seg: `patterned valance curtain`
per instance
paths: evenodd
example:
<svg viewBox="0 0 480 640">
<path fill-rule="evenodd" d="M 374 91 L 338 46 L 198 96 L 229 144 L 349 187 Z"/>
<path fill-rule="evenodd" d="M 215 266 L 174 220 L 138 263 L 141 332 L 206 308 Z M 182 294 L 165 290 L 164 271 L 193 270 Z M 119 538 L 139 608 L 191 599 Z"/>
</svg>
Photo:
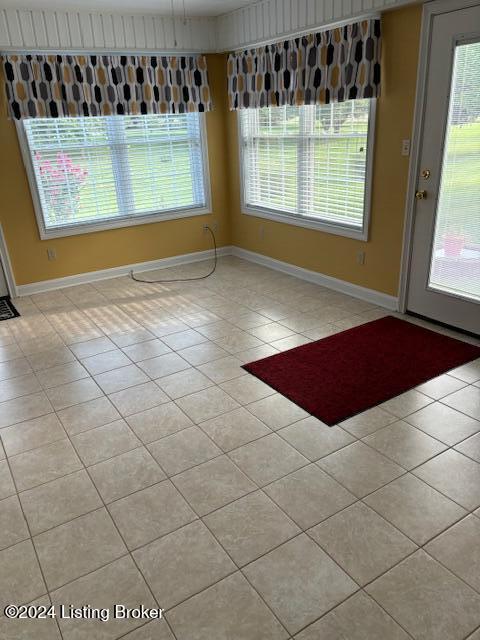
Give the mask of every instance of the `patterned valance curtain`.
<svg viewBox="0 0 480 640">
<path fill-rule="evenodd" d="M 57 117 L 127 115 L 207 111 L 212 109 L 205 56 L 141 56 L 119 55 L 8 55 L 3 59 L 10 116 L 16 119 L 42 117 Z"/>
<path fill-rule="evenodd" d="M 377 97 L 380 93 L 381 28 L 379 19 L 370 19 L 329 30 L 253 49 L 229 54 L 227 65 L 229 105 L 231 110 L 272 106 L 321 104 L 356 99 Z"/>
</svg>

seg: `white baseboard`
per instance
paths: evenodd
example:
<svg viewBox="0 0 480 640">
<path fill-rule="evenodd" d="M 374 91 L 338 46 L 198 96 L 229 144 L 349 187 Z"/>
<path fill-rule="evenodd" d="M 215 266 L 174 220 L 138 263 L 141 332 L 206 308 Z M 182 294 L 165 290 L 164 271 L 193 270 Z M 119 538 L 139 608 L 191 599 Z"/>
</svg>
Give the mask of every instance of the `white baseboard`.
<svg viewBox="0 0 480 640">
<path fill-rule="evenodd" d="M 94 271 L 53 279 L 41 281 L 23 285 L 16 285 L 17 294 L 19 297 L 61 289 L 67 287 L 128 275 L 132 270 L 138 273 L 196 262 L 214 258 L 214 250 L 206 250 L 150 261 L 121 266 L 112 268 Z M 231 255 L 233 249 L 229 246 L 217 248 L 218 256 Z"/>
<path fill-rule="evenodd" d="M 383 307 L 390 310 L 398 310 L 398 298 L 372 289 L 367 288 L 317 272 L 313 271 L 251 251 L 236 246 L 232 246 L 232 255 L 284 273 L 356 298 L 366 301 L 377 306 Z"/>
<path fill-rule="evenodd" d="M 234 255 L 246 260 L 331 289 L 391 310 L 398 310 L 398 298 L 317 272 L 309 270 L 247 250 L 234 246 L 225 246 L 218 249 L 218 256 Z M 68 287 L 128 275 L 132 269 L 138 273 L 180 265 L 192 263 L 213 258 L 213 250 L 206 250 L 177 256 L 90 272 L 27 284 L 16 286 L 17 295 L 21 297 Z"/>
</svg>

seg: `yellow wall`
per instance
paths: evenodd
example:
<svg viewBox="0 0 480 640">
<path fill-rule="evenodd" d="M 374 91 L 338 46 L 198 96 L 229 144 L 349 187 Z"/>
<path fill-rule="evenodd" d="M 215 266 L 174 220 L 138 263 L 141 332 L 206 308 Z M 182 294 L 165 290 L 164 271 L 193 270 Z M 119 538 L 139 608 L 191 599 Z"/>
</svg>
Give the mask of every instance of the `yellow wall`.
<svg viewBox="0 0 480 640">
<path fill-rule="evenodd" d="M 409 159 L 401 155 L 401 140 L 411 138 L 421 17 L 421 7 L 417 5 L 385 13 L 382 19 L 383 35 L 382 95 L 377 102 L 377 108 L 370 235 L 367 243 L 326 233 L 241 214 L 238 173 L 237 121 L 235 113 L 229 114 L 227 126 L 229 135 L 231 195 L 232 199 L 232 244 L 299 266 L 392 295 L 397 295 L 402 245 L 405 200 Z M 366 251 L 366 263 L 361 266 L 356 263 L 357 251 Z M 261 239 L 261 226 L 265 232 Z"/>
<path fill-rule="evenodd" d="M 216 109 L 206 115 L 213 214 L 148 224 L 42 241 L 40 239 L 27 179 L 23 165 L 14 123 L 7 119 L 5 105 L 0 116 L 0 221 L 3 227 L 16 281 L 18 285 L 80 273 L 162 258 L 211 248 L 211 238 L 202 232 L 202 224 L 215 220 L 218 224 L 217 242 L 219 246 L 230 244 L 229 233 L 227 163 L 225 140 L 226 88 L 224 55 L 209 55 L 208 66 L 213 99 Z M 57 257 L 56 261 L 47 261 L 47 248 L 56 248 Z"/>
<path fill-rule="evenodd" d="M 202 223 L 215 220 L 219 223 L 218 246 L 234 244 L 299 266 L 393 295 L 397 293 L 401 255 L 408 158 L 400 156 L 401 140 L 411 136 L 421 13 L 420 5 L 383 14 L 383 74 L 382 97 L 378 100 L 377 111 L 370 237 L 368 243 L 241 214 L 240 209 L 236 115 L 227 111 L 226 94 L 225 55 L 208 55 L 208 65 L 215 110 L 206 115 L 213 209 L 213 215 L 174 220 L 44 241 L 40 240 L 27 180 L 21 157 L 14 123 L 6 119 L 5 110 L 0 115 L 0 221 L 3 226 L 17 285 L 177 255 L 210 248 L 210 239 L 202 231 Z M 361 250 L 366 250 L 366 263 L 362 267 L 356 263 L 356 253 Z M 48 262 L 46 248 L 56 248 L 57 260 Z M 264 226 L 264 238 L 260 237 L 260 226 Z"/>
</svg>

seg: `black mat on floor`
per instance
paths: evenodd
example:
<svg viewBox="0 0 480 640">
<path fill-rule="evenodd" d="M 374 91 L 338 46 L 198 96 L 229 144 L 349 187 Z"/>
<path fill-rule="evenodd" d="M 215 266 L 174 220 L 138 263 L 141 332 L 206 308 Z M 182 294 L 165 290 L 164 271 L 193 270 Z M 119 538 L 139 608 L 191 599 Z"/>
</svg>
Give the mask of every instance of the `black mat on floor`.
<svg viewBox="0 0 480 640">
<path fill-rule="evenodd" d="M 0 297 L 0 321 L 4 320 L 8 320 L 20 316 L 19 312 L 17 310 L 11 301 L 10 296 L 6 296 L 4 297 Z"/>
</svg>

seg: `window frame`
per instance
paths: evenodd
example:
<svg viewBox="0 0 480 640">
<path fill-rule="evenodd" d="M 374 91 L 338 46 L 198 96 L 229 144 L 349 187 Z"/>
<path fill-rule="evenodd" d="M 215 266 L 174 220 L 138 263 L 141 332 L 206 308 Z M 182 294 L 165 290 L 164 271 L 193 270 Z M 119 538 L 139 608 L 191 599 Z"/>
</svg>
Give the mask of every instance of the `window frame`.
<svg viewBox="0 0 480 640">
<path fill-rule="evenodd" d="M 38 186 L 26 133 L 23 124 L 23 119 L 15 121 L 22 157 L 27 176 L 39 232 L 40 240 L 93 233 L 110 229 L 114 229 L 160 222 L 170 220 L 206 215 L 212 213 L 211 187 L 206 122 L 205 113 L 198 112 L 203 170 L 205 202 L 205 207 L 190 207 L 140 214 L 123 215 L 100 222 L 88 222 L 69 225 L 60 228 L 48 229 L 45 224 Z"/>
<path fill-rule="evenodd" d="M 316 219 L 312 216 L 292 213 L 288 211 L 274 210 L 267 207 L 263 207 L 248 205 L 245 199 L 246 188 L 244 170 L 245 165 L 244 154 L 244 146 L 242 138 L 240 117 L 237 117 L 238 150 L 239 156 L 240 188 L 241 213 L 247 215 L 319 231 L 335 235 L 352 238 L 367 242 L 369 238 L 374 154 L 377 98 L 371 98 L 368 121 L 367 146 L 365 172 L 364 210 L 362 228 L 356 228 L 349 225 L 322 219 Z"/>
</svg>

